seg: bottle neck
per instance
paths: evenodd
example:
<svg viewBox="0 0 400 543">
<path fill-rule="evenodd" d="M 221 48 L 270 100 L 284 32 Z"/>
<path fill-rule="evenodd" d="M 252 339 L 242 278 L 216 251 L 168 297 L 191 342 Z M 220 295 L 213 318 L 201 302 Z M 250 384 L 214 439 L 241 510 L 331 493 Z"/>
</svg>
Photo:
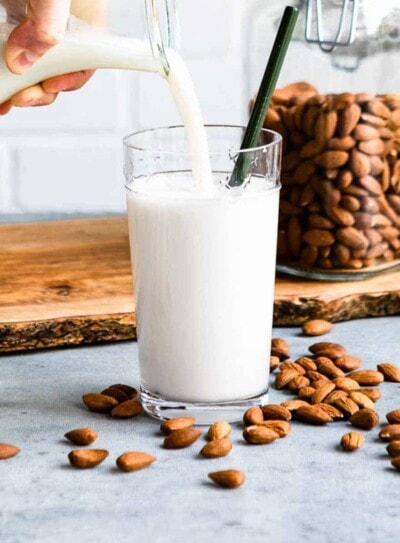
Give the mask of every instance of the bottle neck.
<svg viewBox="0 0 400 543">
<path fill-rule="evenodd" d="M 145 0 L 146 19 L 147 31 L 154 60 L 157 64 L 160 74 L 164 77 L 168 77 L 170 68 L 167 56 L 168 49 L 176 47 L 178 26 L 177 15 L 175 0 Z"/>
</svg>

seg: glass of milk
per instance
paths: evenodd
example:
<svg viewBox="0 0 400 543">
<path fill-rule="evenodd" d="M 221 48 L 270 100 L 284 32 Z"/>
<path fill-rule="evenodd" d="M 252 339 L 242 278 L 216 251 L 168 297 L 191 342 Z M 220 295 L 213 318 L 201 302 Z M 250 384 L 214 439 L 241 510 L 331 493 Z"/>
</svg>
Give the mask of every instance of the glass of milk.
<svg viewBox="0 0 400 543">
<path fill-rule="evenodd" d="M 219 420 L 240 421 L 246 408 L 268 402 L 269 362 L 273 307 L 281 148 L 281 135 L 271 131 L 263 131 L 258 148 L 241 151 L 249 156 L 249 172 L 242 186 L 230 188 L 228 184 L 245 128 L 236 126 L 207 126 L 206 131 L 212 172 L 207 184 L 200 184 L 192 175 L 193 152 L 188 151 L 184 127 L 176 126 L 138 132 L 124 138 L 124 170 L 126 182 L 130 242 L 135 295 L 142 401 L 146 411 L 157 418 L 166 419 L 178 416 L 194 416 L 201 425 Z"/>
</svg>

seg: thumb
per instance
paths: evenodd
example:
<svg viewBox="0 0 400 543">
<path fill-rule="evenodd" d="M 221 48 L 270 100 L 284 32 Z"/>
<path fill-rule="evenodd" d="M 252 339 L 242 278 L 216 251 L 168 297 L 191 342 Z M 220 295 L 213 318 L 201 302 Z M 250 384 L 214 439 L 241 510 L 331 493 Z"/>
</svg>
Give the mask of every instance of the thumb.
<svg viewBox="0 0 400 543">
<path fill-rule="evenodd" d="M 58 43 L 63 37 L 67 25 L 70 9 L 70 0 L 30 0 L 28 3 L 27 18 L 12 31 L 8 39 L 6 50 L 6 62 L 10 70 L 17 74 L 21 74 L 30 67 L 43 55 L 52 47 Z"/>
</svg>

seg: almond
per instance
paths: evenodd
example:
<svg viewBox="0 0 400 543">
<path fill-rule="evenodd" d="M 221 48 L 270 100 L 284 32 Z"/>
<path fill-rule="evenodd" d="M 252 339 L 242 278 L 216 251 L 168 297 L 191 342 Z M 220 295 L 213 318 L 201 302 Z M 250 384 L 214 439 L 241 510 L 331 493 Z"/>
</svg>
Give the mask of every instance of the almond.
<svg viewBox="0 0 400 543">
<path fill-rule="evenodd" d="M 284 339 L 280 338 L 273 338 L 271 342 L 271 355 L 276 356 L 278 356 L 281 361 L 290 358 L 290 352 L 288 343 Z"/>
<path fill-rule="evenodd" d="M 245 480 L 245 475 L 241 471 L 237 470 L 225 470 L 209 473 L 208 476 L 213 482 L 222 487 L 227 488 L 235 488 L 243 484 Z"/>
<path fill-rule="evenodd" d="M 340 420 L 344 418 L 343 413 L 332 405 L 325 403 L 321 403 L 319 404 L 315 404 L 321 409 L 327 413 L 333 420 Z"/>
<path fill-rule="evenodd" d="M 277 375 L 275 379 L 275 385 L 277 389 L 281 389 L 287 386 L 290 381 L 299 375 L 297 371 L 293 369 L 286 369 L 288 370 L 284 370 Z"/>
<path fill-rule="evenodd" d="M 327 333 L 332 330 L 333 324 L 328 321 L 321 319 L 313 319 L 303 324 L 302 329 L 303 333 L 308 336 L 316 336 L 323 335 Z"/>
<path fill-rule="evenodd" d="M 384 151 L 385 147 L 383 141 L 379 138 L 375 139 L 372 139 L 367 141 L 363 141 L 359 143 L 358 148 L 359 146 L 360 151 L 369 155 L 381 155 Z"/>
<path fill-rule="evenodd" d="M 346 164 L 349 158 L 349 154 L 344 151 L 332 150 L 328 150 L 321 153 L 314 157 L 314 162 L 319 166 L 325 168 L 337 168 Z"/>
<path fill-rule="evenodd" d="M 370 174 L 371 170 L 371 163 L 367 155 L 355 149 L 351 150 L 350 162 L 351 170 L 356 177 L 362 177 Z"/>
<path fill-rule="evenodd" d="M 400 424 L 400 409 L 397 409 L 386 414 L 386 417 L 389 423 L 392 424 Z"/>
<path fill-rule="evenodd" d="M 339 120 L 338 128 L 338 132 L 340 137 L 344 137 L 349 135 L 357 125 L 361 115 L 361 109 L 359 105 L 354 103 L 341 110 Z"/>
<path fill-rule="evenodd" d="M 296 410 L 296 417 L 302 421 L 308 423 L 317 425 L 321 425 L 333 421 L 332 417 L 324 410 L 319 406 L 313 405 L 311 406 L 307 406 L 301 407 Z"/>
<path fill-rule="evenodd" d="M 248 426 L 256 425 L 264 421 L 264 418 L 262 408 L 254 406 L 256 407 L 252 407 L 248 408 L 244 414 L 243 419 L 245 425 Z"/>
<path fill-rule="evenodd" d="M 390 424 L 385 426 L 380 430 L 379 437 L 384 440 L 389 441 L 396 440 L 400 440 L 400 424 Z"/>
<path fill-rule="evenodd" d="M 290 424 L 286 421 L 282 420 L 266 420 L 260 425 L 262 426 L 270 429 L 277 433 L 280 438 L 286 437 L 289 433 L 291 429 L 291 428 Z"/>
<path fill-rule="evenodd" d="M 366 249 L 369 244 L 368 240 L 363 233 L 355 228 L 348 226 L 349 227 L 338 228 L 336 232 L 337 240 L 343 244 L 351 249 Z"/>
<path fill-rule="evenodd" d="M 361 360 L 359 357 L 355 356 L 347 355 L 345 355 L 335 359 L 335 365 L 341 369 L 346 372 L 352 371 L 358 368 L 361 364 Z"/>
<path fill-rule="evenodd" d="M 321 354 L 328 351 L 336 354 L 335 359 L 346 354 L 345 348 L 341 345 L 336 343 L 330 342 L 318 342 L 313 344 L 309 348 L 310 352 L 319 356 L 327 356 L 329 355 Z"/>
<path fill-rule="evenodd" d="M 327 382 L 329 381 L 328 377 L 317 371 L 316 371 L 311 370 L 307 371 L 306 375 L 313 383 L 318 380 L 326 381 Z"/>
<path fill-rule="evenodd" d="M 400 440 L 392 440 L 388 445 L 386 449 L 390 456 L 395 457 L 400 456 Z"/>
<path fill-rule="evenodd" d="M 379 422 L 379 417 L 377 413 L 372 409 L 367 408 L 363 408 L 351 415 L 349 421 L 353 426 L 367 430 L 374 428 Z"/>
<path fill-rule="evenodd" d="M 356 390 L 360 388 L 360 386 L 358 382 L 352 379 L 345 377 L 339 377 L 332 380 L 335 384 L 337 389 L 347 392 Z"/>
<path fill-rule="evenodd" d="M 135 400 L 128 400 L 115 407 L 111 412 L 111 416 L 117 418 L 131 418 L 136 416 L 141 413 L 143 409 L 142 405 L 139 401 Z"/>
<path fill-rule="evenodd" d="M 288 385 L 288 389 L 293 392 L 297 393 L 299 389 L 303 388 L 310 385 L 310 380 L 306 377 L 303 375 L 298 375 L 298 376 L 291 380 Z"/>
<path fill-rule="evenodd" d="M 351 136 L 345 136 L 347 137 L 339 138 L 333 138 L 328 141 L 328 148 L 334 150 L 344 151 L 348 151 L 350 150 L 355 146 L 356 142 Z"/>
<path fill-rule="evenodd" d="M 306 371 L 303 367 L 295 362 L 293 362 L 288 361 L 280 364 L 280 368 L 278 368 L 282 371 L 288 369 L 293 369 L 300 375 L 304 375 Z"/>
<path fill-rule="evenodd" d="M 400 456 L 398 457 L 396 457 L 392 458 L 391 463 L 396 469 L 400 470 Z"/>
<path fill-rule="evenodd" d="M 260 425 L 253 425 L 245 428 L 243 432 L 243 436 L 246 442 L 250 444 L 267 444 L 272 442 L 279 438 L 279 434 L 270 428 L 265 427 Z"/>
<path fill-rule="evenodd" d="M 311 401 L 311 399 L 316 390 L 317 389 L 311 386 L 307 386 L 302 388 L 298 391 L 299 400 L 305 401 L 303 400 Z"/>
<path fill-rule="evenodd" d="M 263 415 L 264 420 L 278 420 L 289 421 L 292 417 L 290 411 L 281 405 L 269 404 L 270 405 L 265 405 L 261 407 Z"/>
<path fill-rule="evenodd" d="M 179 449 L 189 447 L 199 439 L 202 433 L 201 431 L 191 427 L 176 430 L 170 433 L 164 440 L 164 447 L 167 449 Z"/>
<path fill-rule="evenodd" d="M 306 371 L 311 370 L 315 371 L 317 370 L 317 366 L 314 361 L 310 358 L 306 357 L 301 357 L 295 360 L 297 364 L 302 366 Z"/>
<path fill-rule="evenodd" d="M 0 460 L 5 460 L 12 457 L 16 456 L 20 451 L 21 450 L 17 447 L 9 444 L 4 443 L 0 443 Z"/>
<path fill-rule="evenodd" d="M 78 429 L 75 429 L 68 432 L 63 436 L 74 444 L 82 446 L 89 445 L 95 441 L 98 437 L 98 433 L 90 428 L 82 428 Z"/>
<path fill-rule="evenodd" d="M 121 389 L 114 387 L 109 387 L 100 392 L 102 393 L 101 394 L 109 396 L 115 399 L 120 403 L 121 403 L 128 400 L 129 398 L 126 393 L 121 390 Z"/>
<path fill-rule="evenodd" d="M 219 421 L 212 424 L 209 429 L 207 435 L 207 439 L 210 441 L 215 440 L 219 440 L 225 438 L 229 436 L 231 432 L 231 426 L 228 422 L 224 421 Z"/>
<path fill-rule="evenodd" d="M 375 388 L 363 388 L 362 387 L 361 392 L 374 402 L 378 401 L 381 398 L 382 394 L 380 390 Z"/>
<path fill-rule="evenodd" d="M 340 444 L 343 449 L 348 452 L 354 451 L 359 448 L 363 445 L 365 441 L 365 437 L 361 433 L 357 432 L 351 432 L 342 436 Z"/>
<path fill-rule="evenodd" d="M 135 399 L 138 395 L 139 394 L 136 388 L 133 387 L 129 385 L 123 384 L 114 384 L 107 388 L 111 388 L 114 389 L 116 388 L 120 390 L 125 393 L 129 400 L 130 399 Z"/>
<path fill-rule="evenodd" d="M 326 141 L 330 140 L 333 136 L 335 132 L 337 124 L 338 116 L 336 110 L 331 110 L 329 111 L 322 111 L 319 115 L 316 122 L 315 129 L 315 135 L 317 140 L 322 141 Z"/>
<path fill-rule="evenodd" d="M 348 396 L 347 392 L 340 390 L 335 390 L 332 392 L 325 398 L 324 403 L 325 403 L 329 405 L 334 404 L 337 399 L 342 398 L 347 398 Z"/>
<path fill-rule="evenodd" d="M 384 377 L 381 372 L 372 370 L 359 370 L 348 374 L 348 377 L 357 381 L 360 385 L 365 386 L 374 386 L 379 384 L 384 381 Z"/>
<path fill-rule="evenodd" d="M 399 368 L 394 365 L 390 363 L 382 363 L 378 365 L 378 369 L 383 375 L 385 380 L 387 381 L 396 382 L 400 382 L 400 368 Z"/>
<path fill-rule="evenodd" d="M 311 399 L 311 403 L 313 404 L 317 404 L 322 402 L 335 388 L 335 384 L 333 383 L 326 383 L 320 387 L 315 390 Z"/>
<path fill-rule="evenodd" d="M 360 407 L 360 409 L 368 408 L 370 409 L 374 409 L 374 402 L 364 394 L 363 394 L 362 390 L 358 390 L 360 391 L 352 391 L 349 393 L 349 397 Z"/>
<path fill-rule="evenodd" d="M 119 402 L 113 397 L 97 393 L 90 393 L 82 395 L 82 400 L 89 410 L 96 412 L 102 413 L 106 413 L 110 412 L 113 408 L 117 406 Z"/>
<path fill-rule="evenodd" d="M 147 453 L 143 452 L 126 452 L 119 456 L 116 461 L 116 464 L 119 469 L 124 472 L 128 472 L 137 471 L 145 468 L 151 465 L 156 459 L 155 457 Z"/>
<path fill-rule="evenodd" d="M 86 449 L 84 450 L 74 450 L 69 453 L 68 458 L 71 465 L 72 466 L 79 469 L 89 469 L 94 467 L 98 465 L 102 462 L 107 458 L 109 454 L 107 450 L 95 449 Z"/>
<path fill-rule="evenodd" d="M 192 427 L 196 423 L 196 419 L 192 417 L 182 417 L 178 418 L 173 418 L 165 421 L 161 424 L 160 429 L 163 434 L 168 435 L 174 431 Z"/>
<path fill-rule="evenodd" d="M 280 361 L 279 357 L 275 356 L 270 356 L 270 371 L 272 372 L 279 367 Z"/>
<path fill-rule="evenodd" d="M 283 402 L 282 403 L 281 405 L 291 412 L 294 411 L 295 411 L 300 407 L 306 406 L 309 404 L 305 401 L 301 400 L 291 400 Z"/>
<path fill-rule="evenodd" d="M 366 141 L 378 138 L 379 137 L 379 133 L 377 129 L 372 126 L 365 124 L 358 124 L 355 128 L 353 134 L 354 138 L 359 141 Z"/>
<path fill-rule="evenodd" d="M 329 231 L 320 229 L 310 229 L 305 232 L 302 237 L 303 241 L 308 244 L 313 245 L 317 247 L 327 247 L 331 245 L 335 242 L 335 238 L 333 236 Z"/>
<path fill-rule="evenodd" d="M 227 456 L 232 449 L 232 443 L 229 438 L 225 438 L 212 440 L 208 443 L 201 449 L 200 454 L 201 455 L 206 458 L 215 458 Z"/>
<path fill-rule="evenodd" d="M 359 410 L 359 407 L 351 398 L 347 397 L 343 397 L 336 399 L 333 403 L 333 405 L 339 409 L 343 413 L 345 417 L 349 418 L 351 416 Z"/>
<path fill-rule="evenodd" d="M 315 361 L 318 367 L 318 371 L 324 375 L 331 379 L 344 376 L 344 372 L 334 364 L 334 362 L 327 357 L 318 356 Z"/>
</svg>

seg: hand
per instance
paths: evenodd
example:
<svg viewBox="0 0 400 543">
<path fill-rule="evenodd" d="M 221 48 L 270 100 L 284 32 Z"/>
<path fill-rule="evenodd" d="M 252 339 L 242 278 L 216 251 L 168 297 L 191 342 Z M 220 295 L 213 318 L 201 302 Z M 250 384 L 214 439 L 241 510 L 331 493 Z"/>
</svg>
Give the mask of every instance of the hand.
<svg viewBox="0 0 400 543">
<path fill-rule="evenodd" d="M 62 39 L 67 25 L 71 4 L 70 0 L 29 0 L 27 6 L 27 18 L 13 30 L 8 39 L 6 50 L 6 61 L 10 70 L 18 75 L 31 67 L 37 60 Z M 85 84 L 94 72 L 89 69 L 52 78 L 19 92 L 4 104 L 0 104 L 0 115 L 7 113 L 13 105 L 20 107 L 46 105 L 53 103 L 59 92 L 79 89 Z M 89 13 L 94 14 L 93 1 L 89 2 L 81 2 L 81 7 L 85 5 Z"/>
</svg>

